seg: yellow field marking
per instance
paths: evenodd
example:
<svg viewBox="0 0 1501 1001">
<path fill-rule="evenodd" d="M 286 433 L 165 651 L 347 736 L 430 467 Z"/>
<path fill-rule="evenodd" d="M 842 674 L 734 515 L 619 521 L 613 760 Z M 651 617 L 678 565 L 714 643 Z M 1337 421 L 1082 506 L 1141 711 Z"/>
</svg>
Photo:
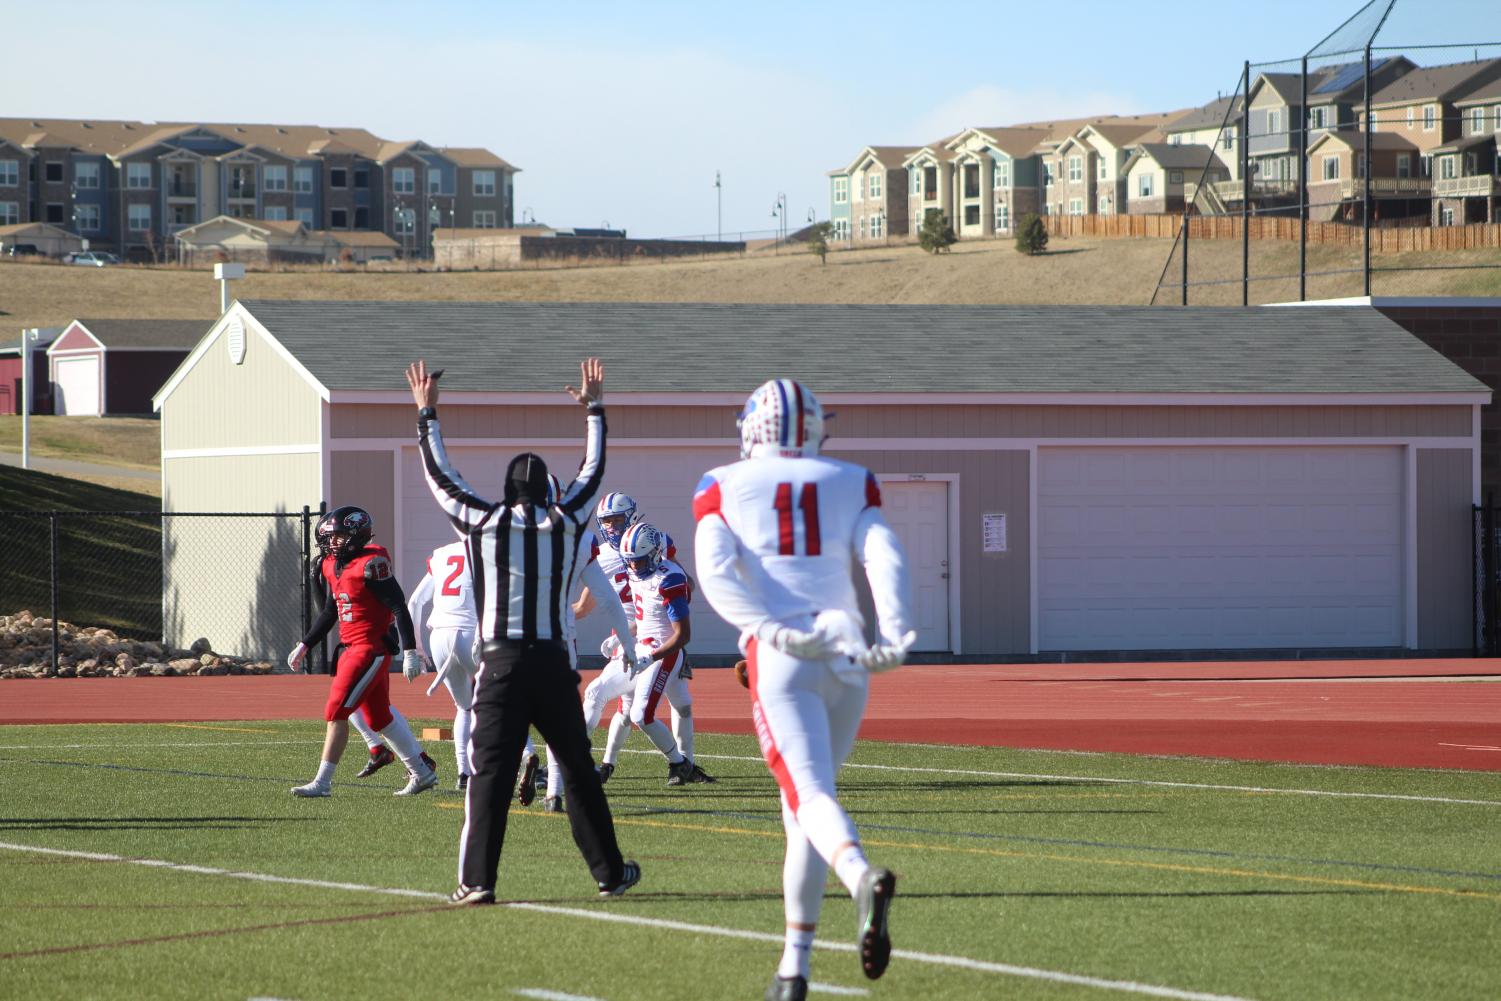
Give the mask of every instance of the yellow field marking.
<svg viewBox="0 0 1501 1001">
<path fill-rule="evenodd" d="M 1191 874 L 1280 881 L 1381 891 L 1495 900 L 1501 900 L 1501 893 L 1343 879 L 1272 872 L 1119 859 L 1099 858 L 1058 854 L 868 839 L 861 839 L 866 846 L 1020 859 L 1028 859 L 1177 872 Z M 760 831 L 748 829 L 615 817 L 614 824 L 781 839 L 782 831 Z M 563 814 L 536 814 L 524 811 L 512 811 L 512 816 L 564 818 Z M 443 804 L 439 807 L 453 809 L 462 808 L 460 804 Z"/>
<path fill-rule="evenodd" d="M 173 728 L 179 728 L 209 730 L 246 733 L 274 733 L 279 731 L 265 728 L 249 728 L 217 726 L 198 724 L 176 723 L 165 723 L 160 725 Z"/>
</svg>

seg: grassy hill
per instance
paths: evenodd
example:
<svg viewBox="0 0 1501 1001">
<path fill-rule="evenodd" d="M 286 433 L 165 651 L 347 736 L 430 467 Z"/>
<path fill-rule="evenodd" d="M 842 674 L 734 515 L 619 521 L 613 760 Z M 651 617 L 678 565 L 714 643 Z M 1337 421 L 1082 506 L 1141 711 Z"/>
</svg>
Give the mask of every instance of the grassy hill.
<svg viewBox="0 0 1501 1001">
<path fill-rule="evenodd" d="M 1169 240 L 1054 238 L 1047 254 L 1030 258 L 1016 253 L 1008 241 L 958 243 L 952 253 L 933 257 L 910 245 L 830 253 L 827 266 L 801 248 L 778 255 L 758 252 L 747 257 L 496 272 L 254 272 L 233 287 L 239 297 L 350 300 L 697 301 L 701 302 L 1147 304 L 1171 251 Z M 100 269 L 11 263 L 0 265 L 0 316 L 7 327 L 57 326 L 79 316 L 209 318 L 217 314 L 218 290 L 208 271 L 122 267 Z M 1386 295 L 1501 295 L 1501 270 L 1382 275 L 1374 292 Z M 1229 241 L 1196 241 L 1191 247 L 1192 281 L 1239 279 L 1241 244 Z M 1296 273 L 1296 244 L 1258 241 L 1252 244 L 1252 271 L 1259 276 Z M 1378 257 L 1380 267 L 1501 263 L 1496 250 Z M 1360 267 L 1359 247 L 1309 247 L 1310 271 L 1333 271 Z M 1311 298 L 1361 294 L 1359 274 L 1309 279 Z M 1255 282 L 1252 302 L 1284 301 L 1298 297 L 1296 280 Z M 1194 289 L 1191 302 L 1206 304 L 1239 304 L 1238 283 Z M 1180 269 L 1174 261 L 1167 281 L 1177 281 Z"/>
</svg>

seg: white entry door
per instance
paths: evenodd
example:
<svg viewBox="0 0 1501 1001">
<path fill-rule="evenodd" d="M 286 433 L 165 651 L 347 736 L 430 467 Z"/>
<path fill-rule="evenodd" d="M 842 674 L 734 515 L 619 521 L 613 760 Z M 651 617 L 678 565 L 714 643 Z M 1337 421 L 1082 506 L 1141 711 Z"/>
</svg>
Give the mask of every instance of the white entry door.
<svg viewBox="0 0 1501 1001">
<path fill-rule="evenodd" d="M 58 358 L 55 362 L 54 400 L 56 413 L 66 415 L 83 415 L 98 416 L 100 412 L 100 360 L 98 354 L 71 358 Z"/>
<path fill-rule="evenodd" d="M 1398 646 L 1403 640 L 1403 452 L 1397 447 L 1229 447 L 1121 448 L 1044 448 L 1038 450 L 1038 646 L 1042 650 L 1191 649 Z"/>
<path fill-rule="evenodd" d="M 914 628 L 918 635 L 914 649 L 921 651 L 947 651 L 952 649 L 950 633 L 949 584 L 951 569 L 951 555 L 949 551 L 949 482 L 943 481 L 883 480 L 880 485 L 885 518 L 902 541 L 907 555 L 912 582 Z"/>
</svg>

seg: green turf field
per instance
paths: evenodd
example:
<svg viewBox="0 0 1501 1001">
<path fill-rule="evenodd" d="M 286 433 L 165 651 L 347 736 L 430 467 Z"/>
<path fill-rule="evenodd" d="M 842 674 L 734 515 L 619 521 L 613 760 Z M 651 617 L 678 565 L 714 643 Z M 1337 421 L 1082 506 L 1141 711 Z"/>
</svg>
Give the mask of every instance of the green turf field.
<svg viewBox="0 0 1501 1001">
<path fill-rule="evenodd" d="M 440 900 L 453 886 L 461 800 L 454 792 L 395 800 L 399 766 L 357 783 L 357 741 L 328 800 L 295 800 L 286 790 L 312 775 L 322 724 L 249 722 L 182 725 L 0 727 L 0 998 L 596 998 L 610 1001 L 760 997 L 779 957 L 781 832 L 775 790 L 748 737 L 699 736 L 699 761 L 723 779 L 718 785 L 668 789 L 658 755 L 628 752 L 608 788 L 625 854 L 643 862 L 643 882 L 621 899 L 599 901 L 562 817 L 513 809 L 498 894 L 525 907 L 449 909 Z M 1291 766 L 868 743 L 858 746 L 842 787 L 872 856 L 900 876 L 892 923 L 897 955 L 883 981 L 865 982 L 853 952 L 853 905 L 831 882 L 814 963 L 815 997 L 930 998 L 1495 998 L 1501 995 L 1501 774 Z M 432 749 L 451 788 L 451 748 Z"/>
</svg>

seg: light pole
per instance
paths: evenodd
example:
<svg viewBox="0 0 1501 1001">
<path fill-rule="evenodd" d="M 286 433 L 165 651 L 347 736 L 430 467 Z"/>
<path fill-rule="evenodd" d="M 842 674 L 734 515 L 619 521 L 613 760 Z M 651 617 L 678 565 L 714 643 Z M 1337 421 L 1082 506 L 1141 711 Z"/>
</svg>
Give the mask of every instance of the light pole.
<svg viewBox="0 0 1501 1001">
<path fill-rule="evenodd" d="M 716 236 L 717 242 L 722 242 L 722 189 L 721 172 L 716 169 L 716 176 L 714 185 L 716 189 Z"/>
</svg>

